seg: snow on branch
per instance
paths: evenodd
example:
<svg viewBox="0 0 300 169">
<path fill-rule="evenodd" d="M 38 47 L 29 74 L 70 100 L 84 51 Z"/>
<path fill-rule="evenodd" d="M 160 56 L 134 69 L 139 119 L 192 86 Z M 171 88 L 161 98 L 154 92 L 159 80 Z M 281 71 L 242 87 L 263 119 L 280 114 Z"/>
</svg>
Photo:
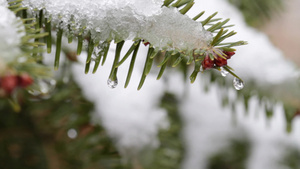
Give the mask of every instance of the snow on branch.
<svg viewBox="0 0 300 169">
<path fill-rule="evenodd" d="M 112 39 L 116 41 L 123 40 L 143 39 L 150 42 L 155 47 L 161 49 L 165 47 L 182 50 L 183 49 L 191 49 L 207 47 L 212 40 L 212 34 L 208 31 L 204 30 L 201 23 L 193 20 L 187 16 L 180 13 L 177 8 L 171 7 L 162 7 L 164 1 L 158 0 L 110 0 L 104 1 L 84 0 L 67 0 L 63 1 L 59 0 L 24 0 L 23 5 L 33 11 L 45 10 L 45 18 L 51 18 L 52 23 L 66 32 L 77 35 L 85 29 L 85 33 L 90 32 L 92 38 L 96 41 L 104 41 L 108 39 Z"/>
<path fill-rule="evenodd" d="M 77 55 L 80 55 L 83 47 L 83 41 L 87 42 L 87 56 L 85 69 L 85 73 L 89 72 L 91 63 L 95 61 L 93 73 L 96 72 L 100 64 L 104 64 L 111 42 L 114 41 L 117 45 L 115 52 L 115 57 L 109 77 L 108 82 L 109 86 L 115 87 L 117 83 L 117 74 L 118 68 L 132 53 L 132 59 L 126 80 L 125 87 L 128 85 L 135 62 L 135 58 L 139 49 L 139 45 L 143 42 L 146 46 L 150 43 L 145 65 L 138 89 L 142 87 L 146 78 L 149 73 L 154 62 L 154 57 L 160 57 L 162 61 L 157 66 L 161 68 L 156 79 L 160 79 L 166 67 L 171 64 L 175 68 L 179 63 L 184 62 L 188 65 L 194 63 L 194 70 L 190 77 L 190 82 L 194 82 L 199 72 L 205 70 L 214 68 L 225 73 L 229 73 L 236 77 L 236 81 L 240 84 L 239 91 L 243 86 L 243 81 L 234 73 L 232 68 L 227 65 L 227 60 L 236 53 L 233 47 L 246 44 L 244 41 L 225 43 L 221 43 L 226 39 L 236 34 L 236 32 L 227 30 L 233 25 L 226 25 L 229 19 L 223 20 L 220 18 L 215 18 L 217 11 L 202 21 L 197 21 L 205 12 L 201 12 L 193 18 L 189 18 L 185 13 L 194 5 L 194 0 L 177 1 L 171 0 L 112 0 L 98 1 L 87 0 L 83 1 L 79 0 L 68 0 L 64 1 L 56 0 L 18 0 L 10 2 L 16 7 L 22 2 L 22 7 L 27 9 L 18 14 L 25 18 L 30 17 L 34 17 L 33 24 L 36 24 L 37 33 L 43 30 L 49 35 L 44 39 L 36 39 L 34 40 L 47 43 L 47 53 L 51 52 L 52 44 L 56 43 L 56 51 L 55 55 L 54 68 L 58 70 L 60 57 L 62 40 L 63 34 L 68 37 L 70 43 L 74 37 L 78 40 Z M 123 58 L 120 56 L 123 45 L 126 40 L 133 40 L 134 42 Z M 56 37 L 56 41 L 52 41 L 51 31 L 57 31 Z"/>
<path fill-rule="evenodd" d="M 6 7 L 7 5 L 6 1 L 0 1 L 0 17 L 1 15 L 0 22 L 0 40 L 1 38 L 0 45 L 0 52 L 1 50 L 0 59 L 0 74 L 4 71 L 5 67 L 5 65 L 14 61 L 21 53 L 21 51 L 19 47 L 21 43 L 21 39 L 25 34 L 24 28 L 21 23 L 22 23 L 20 19 L 15 16 L 15 14 Z"/>
</svg>

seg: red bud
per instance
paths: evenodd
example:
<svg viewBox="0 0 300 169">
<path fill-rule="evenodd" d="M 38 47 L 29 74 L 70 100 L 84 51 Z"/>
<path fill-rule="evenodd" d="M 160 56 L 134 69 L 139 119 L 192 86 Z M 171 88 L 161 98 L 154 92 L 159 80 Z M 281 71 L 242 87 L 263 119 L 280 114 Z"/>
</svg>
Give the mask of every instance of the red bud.
<svg viewBox="0 0 300 169">
<path fill-rule="evenodd" d="M 227 56 L 224 56 L 228 59 L 229 59 L 236 53 L 233 51 L 223 51 L 223 53 Z"/>
<path fill-rule="evenodd" d="M 227 60 L 221 57 L 217 57 L 214 61 L 216 65 L 216 66 L 221 67 L 227 65 Z"/>
<path fill-rule="evenodd" d="M 19 77 L 18 85 L 19 83 L 19 87 L 20 86 L 24 88 L 25 88 L 32 84 L 33 82 L 33 80 L 31 76 L 26 73 L 19 75 L 18 79 Z"/>
<path fill-rule="evenodd" d="M 17 76 L 13 75 L 5 75 L 7 76 L 3 76 L 0 81 L 0 87 L 4 90 L 6 94 L 11 94 L 15 88 L 16 88 L 18 84 L 18 80 Z"/>
<path fill-rule="evenodd" d="M 209 56 L 205 56 L 205 57 L 202 63 L 203 70 L 213 68 L 214 66 L 214 61 L 210 59 L 210 57 Z"/>
</svg>

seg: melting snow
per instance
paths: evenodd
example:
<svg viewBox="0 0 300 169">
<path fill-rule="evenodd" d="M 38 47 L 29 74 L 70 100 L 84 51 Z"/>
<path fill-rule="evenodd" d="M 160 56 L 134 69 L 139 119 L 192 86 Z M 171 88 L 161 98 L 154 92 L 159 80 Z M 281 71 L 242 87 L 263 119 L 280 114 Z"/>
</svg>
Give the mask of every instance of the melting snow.
<svg viewBox="0 0 300 169">
<path fill-rule="evenodd" d="M 51 18 L 52 22 L 67 31 L 69 30 L 68 25 L 74 34 L 79 34 L 84 26 L 91 34 L 91 35 L 96 42 L 103 41 L 108 39 L 123 40 L 132 40 L 135 38 L 139 38 L 147 40 L 155 47 L 161 49 L 165 47 L 169 49 L 177 48 L 181 50 L 186 49 L 190 49 L 206 47 L 212 39 L 210 32 L 203 30 L 201 23 L 192 20 L 186 16 L 181 14 L 176 8 L 171 8 L 161 7 L 164 1 L 158 0 L 84 0 L 67 0 L 63 1 L 59 0 L 24 0 L 23 2 L 24 6 L 29 7 L 33 12 L 33 9 L 45 9 L 46 13 L 45 18 Z"/>
</svg>

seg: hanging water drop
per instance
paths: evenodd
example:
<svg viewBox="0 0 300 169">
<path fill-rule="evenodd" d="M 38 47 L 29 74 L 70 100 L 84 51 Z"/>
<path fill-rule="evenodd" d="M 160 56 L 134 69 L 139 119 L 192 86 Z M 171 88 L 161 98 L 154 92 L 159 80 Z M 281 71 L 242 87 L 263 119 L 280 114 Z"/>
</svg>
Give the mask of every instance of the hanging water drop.
<svg viewBox="0 0 300 169">
<path fill-rule="evenodd" d="M 201 64 L 200 71 L 201 72 L 205 71 L 203 70 L 203 66 Z"/>
<path fill-rule="evenodd" d="M 29 90 L 28 92 L 32 95 L 36 97 L 42 98 L 43 99 L 47 99 L 51 97 L 51 95 L 55 88 L 56 84 L 56 80 L 52 79 L 38 79 L 36 82 L 37 85 L 36 88 Z"/>
<path fill-rule="evenodd" d="M 220 71 L 222 76 L 225 77 L 226 77 L 229 72 L 227 71 L 222 67 L 220 68 L 221 70 Z"/>
<path fill-rule="evenodd" d="M 244 85 L 243 81 L 235 77 L 233 80 L 233 85 L 236 90 L 240 90 L 244 88 Z"/>
<path fill-rule="evenodd" d="M 112 88 L 110 89 L 116 88 L 118 84 L 118 80 L 117 79 L 113 80 L 109 78 L 107 82 L 108 87 Z"/>
</svg>

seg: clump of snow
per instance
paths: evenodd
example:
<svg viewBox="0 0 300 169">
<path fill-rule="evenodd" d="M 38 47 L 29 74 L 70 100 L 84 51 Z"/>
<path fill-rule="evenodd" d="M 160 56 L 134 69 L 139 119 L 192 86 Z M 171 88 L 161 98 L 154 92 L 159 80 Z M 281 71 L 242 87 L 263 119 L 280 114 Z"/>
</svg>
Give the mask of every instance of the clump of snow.
<svg viewBox="0 0 300 169">
<path fill-rule="evenodd" d="M 90 31 L 93 38 L 96 42 L 103 41 L 108 39 L 123 40 L 132 40 L 135 38 L 140 38 L 149 41 L 154 47 L 162 49 L 163 48 L 184 50 L 189 49 L 202 48 L 207 46 L 212 39 L 212 36 L 210 32 L 204 30 L 200 22 L 197 22 L 182 14 L 175 8 L 162 7 L 163 1 L 161 0 L 84 0 L 67 0 L 63 1 L 57 0 L 24 0 L 23 2 L 24 6 L 28 7 L 31 11 L 44 9 L 46 12 L 45 18 L 51 18 L 52 22 L 69 33 L 69 24 L 73 34 L 79 34 L 85 26 L 86 27 L 85 32 Z"/>
<path fill-rule="evenodd" d="M 0 0 L 0 6 L 7 7 L 8 5 L 7 1 L 5 0 Z"/>
<path fill-rule="evenodd" d="M 0 45 L 0 52 L 1 50 L 0 57 L 0 63 L 1 61 L 0 67 L 0 71 L 5 68 L 5 64 L 13 61 L 19 56 L 21 52 L 19 46 L 21 42 L 21 37 L 25 35 L 24 27 L 20 24 L 22 22 L 17 18 L 16 18 L 15 14 L 4 6 L 0 5 L 0 40 L 1 38 Z M 6 4 L 1 2 L 1 4 Z"/>
</svg>

